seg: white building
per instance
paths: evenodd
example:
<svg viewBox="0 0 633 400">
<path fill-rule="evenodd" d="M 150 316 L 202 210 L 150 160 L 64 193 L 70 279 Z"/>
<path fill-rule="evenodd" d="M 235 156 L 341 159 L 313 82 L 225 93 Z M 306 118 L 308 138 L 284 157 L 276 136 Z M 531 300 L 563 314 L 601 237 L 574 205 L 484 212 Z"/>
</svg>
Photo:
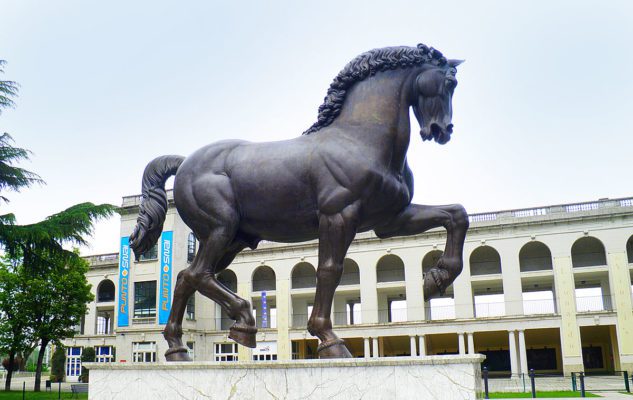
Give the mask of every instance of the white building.
<svg viewBox="0 0 633 400">
<path fill-rule="evenodd" d="M 359 234 L 348 251 L 343 278 L 334 298 L 333 320 L 337 334 L 344 339 L 355 357 L 405 356 L 431 354 L 486 353 L 488 369 L 499 374 L 520 374 L 533 367 L 537 372 L 568 373 L 580 371 L 605 372 L 619 370 L 633 371 L 633 319 L 632 300 L 633 258 L 633 198 L 503 211 L 472 215 L 464 252 L 464 269 L 443 298 L 423 302 L 423 274 L 440 256 L 445 243 L 445 231 L 440 228 L 418 236 L 381 240 L 371 233 Z M 183 325 L 184 338 L 195 360 L 221 361 L 314 358 L 318 342 L 305 331 L 314 296 L 317 245 L 315 241 L 298 244 L 261 243 L 258 249 L 243 251 L 219 277 L 224 284 L 252 303 L 259 329 L 256 350 L 236 345 L 227 336 L 231 322 L 214 302 L 197 293 L 190 300 Z M 138 262 L 130 261 L 128 276 L 117 253 L 87 257 L 92 265 L 88 276 L 97 300 L 90 305 L 80 334 L 68 341 L 68 376 L 78 375 L 81 347 L 95 346 L 99 362 L 162 362 L 167 345 L 161 335 L 160 310 L 171 303 L 160 300 L 165 276 L 155 247 Z M 171 274 L 171 291 L 177 273 L 191 262 L 197 246 L 189 229 L 179 218 L 169 192 L 170 206 L 163 232 L 173 232 Z M 123 198 L 120 237 L 127 238 L 135 225 L 140 196 Z M 127 313 L 127 325 L 122 310 Z"/>
</svg>

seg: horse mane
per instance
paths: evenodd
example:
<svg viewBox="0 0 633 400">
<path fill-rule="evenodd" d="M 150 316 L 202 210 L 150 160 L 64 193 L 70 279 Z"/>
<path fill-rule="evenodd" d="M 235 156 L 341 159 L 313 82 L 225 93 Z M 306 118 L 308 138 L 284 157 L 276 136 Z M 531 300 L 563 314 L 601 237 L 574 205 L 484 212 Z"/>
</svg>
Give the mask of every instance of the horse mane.
<svg viewBox="0 0 633 400">
<path fill-rule="evenodd" d="M 439 66 L 445 65 L 447 61 L 440 51 L 419 43 L 416 47 L 401 46 L 373 49 L 358 56 L 348 63 L 334 79 L 329 88 L 323 103 L 319 106 L 317 120 L 303 135 L 309 135 L 331 124 L 340 113 L 348 90 L 355 84 L 379 72 L 383 71 L 409 67 L 429 63 Z"/>
</svg>

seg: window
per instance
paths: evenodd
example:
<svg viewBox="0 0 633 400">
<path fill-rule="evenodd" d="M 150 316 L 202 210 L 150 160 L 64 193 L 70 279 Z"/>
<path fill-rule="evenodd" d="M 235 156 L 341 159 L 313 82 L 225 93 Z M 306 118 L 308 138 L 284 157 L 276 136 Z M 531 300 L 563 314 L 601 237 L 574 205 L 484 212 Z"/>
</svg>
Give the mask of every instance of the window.
<svg viewBox="0 0 633 400">
<path fill-rule="evenodd" d="M 187 261 L 191 263 L 194 259 L 196 254 L 196 240 L 195 236 L 192 231 L 188 236 L 187 251 Z"/>
<path fill-rule="evenodd" d="M 346 321 L 347 325 L 362 324 L 362 308 L 360 300 L 357 301 L 351 301 L 346 304 Z"/>
<path fill-rule="evenodd" d="M 195 360 L 195 343 L 193 342 L 186 342 L 187 350 L 188 354 L 191 359 L 191 360 Z"/>
<path fill-rule="evenodd" d="M 253 361 L 270 361 L 277 360 L 277 342 L 259 342 L 256 347 L 253 351 Z"/>
<path fill-rule="evenodd" d="M 186 319 L 189 320 L 195 320 L 195 293 L 189 297 L 189 298 L 186 305 Z"/>
<path fill-rule="evenodd" d="M 112 322 L 113 310 L 97 310 L 96 327 L 96 335 L 107 335 L 113 333 L 112 328 Z"/>
<path fill-rule="evenodd" d="M 215 343 L 215 361 L 224 362 L 229 362 L 238 361 L 238 352 L 236 343 Z"/>
<path fill-rule="evenodd" d="M 407 321 L 407 307 L 406 300 L 402 299 L 397 299 L 388 301 L 389 307 L 389 317 L 388 322 L 400 322 Z"/>
<path fill-rule="evenodd" d="M 156 260 L 158 259 L 158 247 L 156 243 L 155 245 L 140 255 L 142 256 L 139 257 L 139 261 Z"/>
<path fill-rule="evenodd" d="M 156 362 L 156 342 L 133 342 L 133 362 L 145 363 Z"/>
<path fill-rule="evenodd" d="M 99 284 L 97 291 L 97 302 L 109 302 L 114 301 L 115 295 L 115 288 L 114 284 L 111 280 L 107 279 Z"/>
<path fill-rule="evenodd" d="M 155 318 L 156 314 L 156 281 L 146 281 L 144 282 L 136 282 L 134 288 L 134 318 Z"/>
<path fill-rule="evenodd" d="M 96 346 L 95 349 L 95 353 L 96 357 L 94 361 L 103 363 L 108 362 L 113 362 L 114 358 L 113 346 Z"/>
<path fill-rule="evenodd" d="M 67 347 L 66 372 L 67 377 L 75 377 L 80 375 L 81 369 L 81 359 L 82 347 Z"/>
</svg>

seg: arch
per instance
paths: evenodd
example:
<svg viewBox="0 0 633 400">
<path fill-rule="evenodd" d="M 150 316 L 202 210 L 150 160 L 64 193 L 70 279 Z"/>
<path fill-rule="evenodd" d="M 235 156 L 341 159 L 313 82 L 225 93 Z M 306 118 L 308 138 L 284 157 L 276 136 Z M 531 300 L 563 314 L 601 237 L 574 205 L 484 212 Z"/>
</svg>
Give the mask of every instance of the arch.
<svg viewBox="0 0 633 400">
<path fill-rule="evenodd" d="M 103 279 L 99 284 L 97 288 L 97 302 L 107 302 L 114 301 L 115 297 L 115 286 L 112 281 L 108 279 Z"/>
<path fill-rule="evenodd" d="M 360 276 L 359 267 L 357 263 L 353 260 L 345 257 L 344 264 L 344 268 L 341 280 L 340 285 L 353 285 L 360 284 Z"/>
<path fill-rule="evenodd" d="M 423 273 L 424 274 L 431 268 L 436 266 L 440 257 L 445 253 L 441 250 L 432 250 L 425 255 L 422 261 L 422 265 Z"/>
<path fill-rule="evenodd" d="M 601 241 L 594 237 L 588 236 L 578 239 L 572 246 L 571 252 L 572 258 L 572 263 L 573 267 L 586 267 L 607 265 L 604 246 Z"/>
<path fill-rule="evenodd" d="M 237 293 L 237 277 L 233 270 L 226 269 L 217 274 L 217 280 L 230 290 Z"/>
<path fill-rule="evenodd" d="M 544 270 L 553 270 L 551 251 L 544 243 L 537 241 L 532 241 L 525 244 L 521 249 L 519 253 L 520 271 L 524 272 Z"/>
<path fill-rule="evenodd" d="M 627 253 L 628 263 L 633 263 L 633 236 L 631 236 L 628 240 L 626 244 L 626 249 Z"/>
<path fill-rule="evenodd" d="M 396 282 L 405 280 L 405 270 L 403 261 L 398 256 L 389 254 L 391 255 L 386 255 L 380 258 L 377 264 L 377 282 Z"/>
<path fill-rule="evenodd" d="M 312 288 L 316 287 L 316 273 L 315 269 L 313 265 L 307 262 L 300 262 L 294 266 L 291 275 L 291 285 L 292 289 L 307 288 Z"/>
<path fill-rule="evenodd" d="M 500 257 L 499 253 L 491 246 L 480 246 L 471 253 L 470 260 L 470 271 L 471 275 L 477 275 L 500 274 L 502 271 Z"/>
<path fill-rule="evenodd" d="M 252 290 L 256 292 L 263 291 L 272 291 L 276 290 L 276 275 L 274 271 L 270 266 L 262 265 L 257 267 L 253 274 L 252 279 Z"/>
</svg>

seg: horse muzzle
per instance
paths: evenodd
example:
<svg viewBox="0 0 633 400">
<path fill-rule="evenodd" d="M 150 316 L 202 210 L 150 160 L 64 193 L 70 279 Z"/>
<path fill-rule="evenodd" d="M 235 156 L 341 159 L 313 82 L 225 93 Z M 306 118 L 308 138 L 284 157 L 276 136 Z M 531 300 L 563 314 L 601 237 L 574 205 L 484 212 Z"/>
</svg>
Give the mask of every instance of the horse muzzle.
<svg viewBox="0 0 633 400">
<path fill-rule="evenodd" d="M 444 127 L 437 123 L 431 123 L 428 127 L 424 127 L 419 131 L 423 141 L 435 139 L 434 140 L 438 143 L 442 145 L 448 142 L 453 132 L 453 124 L 449 124 Z"/>
</svg>

